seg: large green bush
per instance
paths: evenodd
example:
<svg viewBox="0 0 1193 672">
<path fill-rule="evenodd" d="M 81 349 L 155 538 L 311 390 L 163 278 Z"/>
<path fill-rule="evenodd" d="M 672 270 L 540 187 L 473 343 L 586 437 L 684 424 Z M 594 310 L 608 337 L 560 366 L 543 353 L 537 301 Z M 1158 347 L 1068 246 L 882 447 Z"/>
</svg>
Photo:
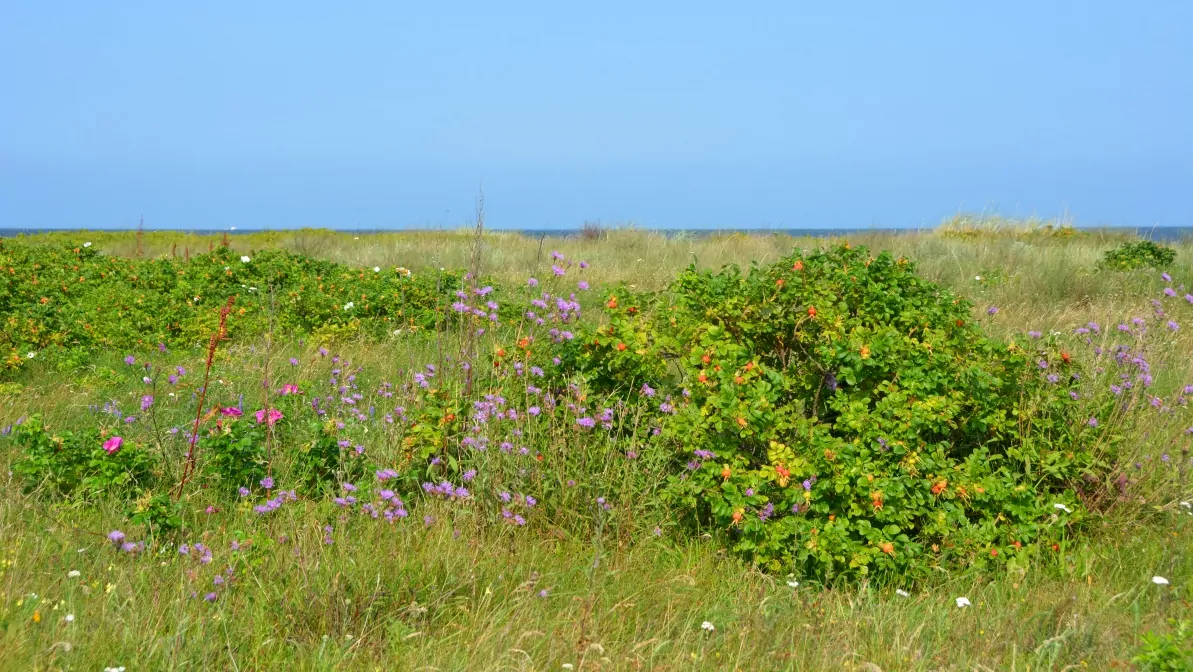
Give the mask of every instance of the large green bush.
<svg viewBox="0 0 1193 672">
<path fill-rule="evenodd" d="M 807 256 L 796 254 L 769 267 L 711 272 L 690 269 L 678 278 L 666 298 L 622 296 L 610 300 L 611 323 L 572 349 L 596 381 L 629 389 L 671 362 L 668 385 L 651 379 L 664 421 L 662 437 L 677 455 L 669 494 L 676 510 L 701 527 L 720 530 L 732 546 L 768 568 L 822 576 L 879 572 L 922 575 L 934 566 L 1013 561 L 1041 543 L 1055 544 L 1082 515 L 1072 487 L 1084 476 L 1100 477 L 1114 445 L 1090 420 L 1107 411 L 1087 400 L 1077 365 L 1055 347 L 1002 342 L 985 335 L 966 301 L 918 277 L 908 261 L 845 246 Z"/>
</svg>

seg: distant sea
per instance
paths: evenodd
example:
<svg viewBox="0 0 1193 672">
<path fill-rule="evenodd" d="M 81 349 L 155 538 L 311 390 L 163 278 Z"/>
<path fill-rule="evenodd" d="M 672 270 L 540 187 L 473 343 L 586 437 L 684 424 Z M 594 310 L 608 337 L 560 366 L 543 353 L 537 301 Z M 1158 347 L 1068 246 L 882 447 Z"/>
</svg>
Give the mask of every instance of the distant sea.
<svg viewBox="0 0 1193 672">
<path fill-rule="evenodd" d="M 863 234 L 894 235 L 932 232 L 934 228 L 769 228 L 762 229 L 731 228 L 727 229 L 637 229 L 671 237 L 682 236 L 697 237 L 738 234 L 755 235 L 782 235 L 796 237 L 834 237 Z M 1139 238 L 1171 242 L 1193 238 L 1193 227 L 1085 228 L 1077 227 L 1078 231 L 1095 234 L 1118 235 L 1133 234 Z M 199 235 L 241 235 L 271 231 L 275 232 L 298 231 L 298 229 L 151 229 L 156 232 L 170 232 Z M 544 237 L 564 237 L 581 235 L 581 229 L 490 229 L 489 233 L 513 233 L 535 238 Z M 55 232 L 81 231 L 104 232 L 132 232 L 136 229 L 60 229 L 0 228 L 0 238 Z M 354 229 L 335 229 L 340 232 L 361 235 L 387 233 L 441 233 L 446 230 L 468 230 L 464 225 L 456 229 L 384 229 L 376 230 Z"/>
</svg>

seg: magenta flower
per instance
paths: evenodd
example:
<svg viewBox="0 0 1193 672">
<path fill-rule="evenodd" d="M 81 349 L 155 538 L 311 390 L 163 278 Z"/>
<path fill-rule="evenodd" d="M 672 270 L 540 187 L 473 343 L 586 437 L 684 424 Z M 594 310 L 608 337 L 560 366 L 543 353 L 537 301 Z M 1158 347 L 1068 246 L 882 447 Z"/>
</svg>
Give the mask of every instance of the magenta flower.
<svg viewBox="0 0 1193 672">
<path fill-rule="evenodd" d="M 242 411 L 238 408 L 234 407 L 225 407 L 220 410 L 221 415 L 228 417 L 237 418 L 243 415 Z"/>
<path fill-rule="evenodd" d="M 113 436 L 102 444 L 102 449 L 110 455 L 116 454 L 120 449 L 123 443 L 122 437 L 118 436 Z"/>
<path fill-rule="evenodd" d="M 254 414 L 258 423 L 265 423 L 271 426 L 284 417 L 282 412 L 276 409 L 265 409 L 259 410 Z"/>
<path fill-rule="evenodd" d="M 284 396 L 292 394 L 300 394 L 299 388 L 294 384 L 286 384 L 281 387 L 280 393 Z"/>
</svg>

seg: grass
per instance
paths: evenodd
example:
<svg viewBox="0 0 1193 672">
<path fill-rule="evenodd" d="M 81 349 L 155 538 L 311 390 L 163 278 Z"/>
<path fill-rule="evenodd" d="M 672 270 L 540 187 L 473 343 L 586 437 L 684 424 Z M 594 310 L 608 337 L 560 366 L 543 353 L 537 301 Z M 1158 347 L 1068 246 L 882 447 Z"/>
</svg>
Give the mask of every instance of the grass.
<svg viewBox="0 0 1193 672">
<path fill-rule="evenodd" d="M 788 578 L 764 574 L 721 551 L 714 539 L 688 536 L 650 508 L 626 503 L 608 514 L 585 512 L 597 523 L 581 528 L 551 519 L 522 534 L 487 523 L 474 509 L 444 506 L 418 509 L 416 519 L 396 526 L 342 514 L 328 503 L 299 499 L 263 522 L 245 502 L 206 512 L 219 499 L 201 490 L 186 501 L 187 540 L 213 549 L 209 566 L 161 545 L 136 558 L 116 551 L 103 534 L 128 525 L 116 503 L 79 507 L 24 493 L 10 475 L 0 500 L 0 669 L 399 669 L 664 669 L 1041 670 L 1126 668 L 1144 632 L 1169 632 L 1169 621 L 1193 616 L 1193 516 L 1183 515 L 1175 496 L 1190 497 L 1188 479 L 1169 485 L 1166 495 L 1102 519 L 1091 537 L 1040 553 L 1018 571 L 942 574 L 920 585 L 788 585 Z M 1155 273 L 1097 273 L 1094 262 L 1120 237 L 961 221 L 934 233 L 850 235 L 849 241 L 912 258 L 926 276 L 1000 311 L 986 322 L 992 331 L 1069 330 L 1093 319 L 1107 325 L 1143 310 L 1163 285 Z M 591 281 L 657 289 L 689 262 L 703 266 L 772 261 L 796 246 L 810 248 L 826 241 L 772 236 L 663 237 L 638 230 L 545 241 L 507 233 L 484 236 L 482 272 L 512 284 L 545 267 L 553 248 L 592 262 Z M 471 259 L 472 233 L 352 235 L 305 230 L 230 237 L 238 252 L 275 246 L 361 266 L 464 267 Z M 113 400 L 132 405 L 145 389 L 121 371 L 118 352 L 67 378 L 35 367 L 15 386 L 0 387 L 0 426 L 34 411 L 65 427 L 91 416 L 90 406 Z M 266 367 L 280 371 L 291 354 L 303 360 L 288 376 L 313 381 L 323 373 L 310 357 L 313 345 L 280 336 L 267 350 L 264 342 L 234 343 L 220 353 L 212 376 L 224 396 L 255 395 Z M 405 341 L 339 343 L 335 352 L 360 367 L 361 386 L 408 375 L 437 346 L 428 338 Z M 116 254 L 158 255 L 202 251 L 219 240 L 161 232 L 106 234 L 45 235 L 78 243 L 81 236 Z M 1169 387 L 1193 380 L 1193 339 L 1183 330 L 1154 363 Z M 592 451 L 588 464 L 603 487 L 616 488 L 622 473 L 597 447 L 568 444 L 560 450 Z M 1193 245 L 1180 243 L 1174 277 L 1193 278 Z M 189 401 L 162 399 L 163 422 L 180 421 Z M 233 570 L 214 603 L 201 599 L 227 567 Z M 169 363 L 196 367 L 197 353 L 171 353 Z M 1141 461 L 1159 452 L 1146 435 L 1137 438 Z M 0 467 L 15 457 L 0 442 Z M 973 605 L 959 610 L 954 600 L 964 595 Z M 1168 577 L 1170 586 L 1152 584 L 1152 576 Z"/>
</svg>

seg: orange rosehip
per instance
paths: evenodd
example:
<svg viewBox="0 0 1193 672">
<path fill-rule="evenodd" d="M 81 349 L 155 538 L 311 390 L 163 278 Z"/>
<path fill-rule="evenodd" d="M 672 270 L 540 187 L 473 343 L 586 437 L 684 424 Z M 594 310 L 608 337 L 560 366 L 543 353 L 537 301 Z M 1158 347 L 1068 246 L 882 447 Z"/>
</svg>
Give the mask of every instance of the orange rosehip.
<svg viewBox="0 0 1193 672">
<path fill-rule="evenodd" d="M 814 318 L 817 314 L 817 311 L 814 306 L 810 306 L 807 311 L 807 313 L 809 316 Z"/>
</svg>

